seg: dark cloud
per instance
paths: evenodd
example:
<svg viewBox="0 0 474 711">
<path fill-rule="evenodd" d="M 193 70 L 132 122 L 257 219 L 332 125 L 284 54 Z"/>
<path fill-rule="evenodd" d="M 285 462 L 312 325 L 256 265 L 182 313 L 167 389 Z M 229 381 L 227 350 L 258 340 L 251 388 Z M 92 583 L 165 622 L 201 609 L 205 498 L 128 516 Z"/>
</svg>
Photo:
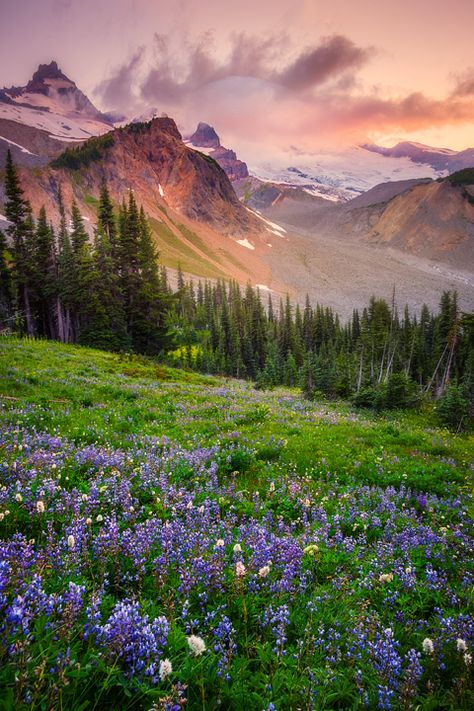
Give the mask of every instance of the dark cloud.
<svg viewBox="0 0 474 711">
<path fill-rule="evenodd" d="M 474 67 L 472 67 L 461 75 L 458 74 L 455 88 L 453 92 L 452 91 L 452 96 L 457 97 L 467 97 L 474 96 Z"/>
<path fill-rule="evenodd" d="M 373 53 L 372 49 L 360 48 L 347 38 L 340 35 L 324 38 L 319 46 L 305 51 L 291 64 L 286 67 L 283 71 L 272 76 L 274 81 L 294 91 L 306 90 L 322 84 L 331 79 L 347 71 L 357 69 L 367 62 Z"/>
<path fill-rule="evenodd" d="M 129 61 L 123 64 L 114 71 L 113 75 L 99 84 L 94 91 L 94 95 L 100 97 L 104 105 L 108 109 L 112 110 L 116 109 L 129 110 L 135 105 L 137 100 L 134 90 L 137 85 L 137 72 L 144 56 L 145 48 L 141 46 L 133 55 Z"/>
<path fill-rule="evenodd" d="M 192 43 L 182 42 L 178 52 L 167 36 L 154 34 L 153 58 L 134 98 L 153 103 L 181 103 L 191 94 L 215 83 L 242 77 L 268 82 L 278 88 L 298 93 L 313 89 L 331 80 L 339 80 L 360 67 L 371 57 L 373 50 L 359 47 L 345 37 L 339 35 L 324 38 L 319 46 L 301 49 L 296 57 L 290 57 L 292 49 L 289 37 L 283 33 L 261 38 L 238 32 L 231 36 L 227 55 L 223 56 L 216 52 L 213 34 L 207 31 Z M 144 59 L 144 53 L 141 49 L 125 64 L 120 67 L 106 80 L 97 87 L 96 93 L 102 98 L 104 105 L 125 108 L 124 103 L 130 99 L 129 89 L 138 88 L 138 69 Z"/>
<path fill-rule="evenodd" d="M 173 54 L 166 37 L 155 35 L 155 56 L 154 65 L 150 70 L 142 84 L 141 91 L 143 98 L 149 101 L 181 101 L 189 94 L 211 84 L 236 77 L 249 77 L 270 80 L 272 75 L 272 66 L 281 51 L 281 47 L 287 45 L 288 41 L 285 35 L 271 36 L 264 38 L 253 37 L 242 33 L 232 35 L 230 42 L 230 51 L 225 58 L 217 57 L 214 48 L 214 38 L 212 32 L 206 32 L 192 44 L 184 44 L 181 58 Z"/>
<path fill-rule="evenodd" d="M 97 88 L 103 109 L 120 109 L 129 115 L 145 112 L 150 106 L 174 116 L 185 131 L 192 130 L 198 121 L 204 120 L 216 126 L 222 137 L 235 147 L 245 140 L 258 144 L 259 149 L 296 144 L 306 151 L 345 139 L 355 142 L 363 140 L 375 132 L 410 132 L 438 127 L 459 125 L 474 120 L 474 92 L 470 82 L 474 80 L 474 73 L 459 77 L 454 94 L 444 99 L 433 99 L 418 91 L 396 98 L 387 98 L 375 89 L 365 90 L 357 72 L 375 53 L 375 49 L 359 47 L 346 37 L 338 35 L 325 38 L 315 47 L 295 50 L 289 36 L 283 34 L 259 38 L 240 33 L 230 37 L 227 54 L 217 50 L 213 33 L 207 32 L 189 42 L 182 38 L 177 47 L 176 38 L 155 34 L 153 48 L 140 49 Z"/>
</svg>

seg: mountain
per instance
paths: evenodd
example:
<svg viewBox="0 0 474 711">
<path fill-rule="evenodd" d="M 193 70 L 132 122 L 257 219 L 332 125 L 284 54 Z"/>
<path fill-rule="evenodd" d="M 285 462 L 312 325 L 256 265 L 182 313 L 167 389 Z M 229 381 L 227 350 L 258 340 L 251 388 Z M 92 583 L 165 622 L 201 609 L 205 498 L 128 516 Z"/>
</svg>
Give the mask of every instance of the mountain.
<svg viewBox="0 0 474 711">
<path fill-rule="evenodd" d="M 222 167 L 231 181 L 246 179 L 249 175 L 247 165 L 242 161 L 238 159 L 234 151 L 221 146 L 219 137 L 214 128 L 205 123 L 200 122 L 196 130 L 185 142 L 197 150 L 210 156 Z"/>
<path fill-rule="evenodd" d="M 91 139 L 79 146 L 67 149 L 47 166 L 31 170 L 25 167 L 21 171 L 22 184 L 35 212 L 44 204 L 51 220 L 57 215 L 58 189 L 62 190 L 67 205 L 76 200 L 89 228 L 94 224 L 98 197 L 102 182 L 106 179 L 113 201 L 118 205 L 132 188 L 138 204 L 142 204 L 149 217 L 164 265 L 176 268 L 178 264 L 188 273 L 206 277 L 238 279 L 242 283 L 267 283 L 270 277 L 269 269 L 261 264 L 260 255 L 266 244 L 270 230 L 263 220 L 243 206 L 237 197 L 225 172 L 214 159 L 198 152 L 185 145 L 174 121 L 169 118 L 158 118 L 146 123 L 135 123 Z"/>
<path fill-rule="evenodd" d="M 111 130 L 111 117 L 100 113 L 74 83 L 65 76 L 56 63 L 41 66 L 26 86 L 7 89 L 0 96 L 0 162 L 10 147 L 35 213 L 44 204 L 50 219 L 56 219 L 58 188 L 62 189 L 67 206 L 75 198 L 91 236 L 102 180 L 107 180 L 114 203 L 118 206 L 131 188 L 149 216 L 162 264 L 173 269 L 180 265 L 184 272 L 200 277 L 247 282 L 303 302 L 307 292 L 313 302 L 328 304 L 347 317 L 355 306 L 363 306 L 373 293 L 389 299 L 395 283 L 402 302 L 418 308 L 425 302 L 435 308 L 443 289 L 459 289 L 462 308 L 474 308 L 473 198 L 470 175 L 440 181 L 440 164 L 416 162 L 425 151 L 388 156 L 360 145 L 343 151 L 305 155 L 293 147 L 271 159 L 271 163 L 247 165 L 238 159 L 235 152 L 222 146 L 215 128 L 201 122 L 194 133 L 184 141 L 173 119 L 163 116 L 147 121 L 136 119 L 132 124 Z M 445 150 L 443 160 L 468 160 L 469 151 L 458 153 Z M 2 209 L 2 188 L 0 184 L 0 213 Z"/>
<path fill-rule="evenodd" d="M 474 169 L 459 172 L 435 181 L 428 179 L 397 181 L 379 185 L 348 202 L 330 205 L 320 200 L 305 198 L 296 191 L 288 191 L 270 206 L 262 211 L 265 216 L 295 229 L 330 235 L 349 240 L 402 250 L 407 253 L 474 273 Z"/>
<path fill-rule="evenodd" d="M 220 139 L 214 128 L 207 124 L 202 122 L 200 122 L 197 127 L 196 131 L 189 138 L 189 143 L 195 147 L 216 148 L 220 147 Z"/>
<path fill-rule="evenodd" d="M 450 174 L 457 171 L 474 166 L 474 148 L 470 148 L 462 151 L 456 151 L 446 148 L 435 148 L 422 144 L 408 141 L 406 142 L 401 142 L 390 148 L 381 147 L 376 145 L 368 144 L 364 146 L 365 149 L 387 157 L 404 158 L 409 158 L 414 164 L 430 166 L 434 170 L 440 173 L 446 174 Z"/>
<path fill-rule="evenodd" d="M 304 153 L 293 147 L 265 161 L 256 161 L 249 164 L 249 173 L 261 181 L 301 188 L 312 195 L 336 202 L 346 202 L 379 184 L 394 181 L 442 177 L 448 172 L 439 170 L 430 165 L 415 162 L 408 156 L 386 154 L 363 146 L 351 146 L 340 150 L 332 150 Z"/>
<path fill-rule="evenodd" d="M 0 96 L 3 101 L 14 105 L 40 109 L 64 116 L 79 115 L 102 121 L 105 117 L 92 103 L 84 93 L 77 87 L 75 83 L 62 72 L 54 60 L 47 64 L 40 64 L 25 87 L 16 87 L 4 88 Z"/>
<path fill-rule="evenodd" d="M 111 117 L 100 112 L 74 82 L 61 71 L 56 62 L 52 60 L 51 64 L 41 64 L 25 86 L 5 88 L 0 91 L 0 165 L 4 164 L 5 156 L 8 149 L 12 151 L 13 158 L 18 165 L 39 166 L 44 165 L 53 157 L 62 152 L 68 143 L 82 141 L 92 136 L 103 134 L 111 129 Z"/>
<path fill-rule="evenodd" d="M 474 271 L 474 170 L 453 174 L 446 179 L 422 183 L 411 187 L 397 195 L 374 206 L 363 237 L 368 241 L 393 247 L 418 255 L 456 266 L 462 269 L 470 266 Z M 371 208 L 362 208 L 353 204 L 351 212 L 364 209 L 370 212 Z M 466 179 L 462 177 L 463 173 L 467 173 Z"/>
</svg>

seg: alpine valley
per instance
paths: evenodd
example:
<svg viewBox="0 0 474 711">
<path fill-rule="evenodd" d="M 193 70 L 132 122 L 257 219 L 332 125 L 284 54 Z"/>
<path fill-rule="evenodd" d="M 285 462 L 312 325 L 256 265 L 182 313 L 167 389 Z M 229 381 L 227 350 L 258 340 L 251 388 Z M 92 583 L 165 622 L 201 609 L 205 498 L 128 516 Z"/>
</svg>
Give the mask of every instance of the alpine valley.
<svg viewBox="0 0 474 711">
<path fill-rule="evenodd" d="M 395 284 L 400 304 L 437 306 L 442 290 L 458 290 L 462 309 L 474 307 L 474 172 L 474 148 L 459 152 L 403 142 L 391 149 L 362 144 L 342 151 L 305 155 L 291 151 L 271 164 L 237 156 L 232 149 L 223 147 L 215 129 L 202 121 L 192 135 L 182 136 L 173 118 L 158 116 L 156 109 L 136 119 L 100 112 L 54 61 L 40 66 L 26 85 L 0 90 L 0 160 L 3 164 L 8 149 L 19 169 L 24 190 L 35 211 L 43 204 L 54 223 L 60 187 L 67 203 L 75 199 L 92 234 L 101 182 L 106 179 L 113 201 L 118 205 L 130 188 L 147 213 L 163 266 L 197 277 L 233 279 L 302 302 L 305 296 L 336 309 L 343 316 L 350 316 L 354 307 L 364 306 L 373 293 L 390 299 Z M 0 211 L 4 197 L 0 188 Z"/>
</svg>

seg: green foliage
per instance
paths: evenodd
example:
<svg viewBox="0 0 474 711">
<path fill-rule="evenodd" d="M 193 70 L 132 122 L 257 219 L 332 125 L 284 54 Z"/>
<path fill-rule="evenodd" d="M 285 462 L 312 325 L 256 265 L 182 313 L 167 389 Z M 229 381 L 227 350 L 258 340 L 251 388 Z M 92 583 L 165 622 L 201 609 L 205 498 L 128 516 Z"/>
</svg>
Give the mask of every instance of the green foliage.
<svg viewBox="0 0 474 711">
<path fill-rule="evenodd" d="M 465 168 L 450 175 L 444 179 L 454 186 L 461 186 L 474 185 L 474 168 Z"/>
<path fill-rule="evenodd" d="M 380 690 L 390 685 L 392 709 L 426 708 L 465 711 L 472 708 L 472 676 L 457 639 L 471 643 L 472 606 L 467 582 L 472 574 L 472 523 L 467 512 L 473 439 L 438 427 L 428 412 L 355 413 L 344 403 L 306 401 L 293 388 L 259 392 L 248 383 L 171 369 L 137 353 L 120 354 L 26 338 L 0 337 L 0 444 L 3 484 L 0 527 L 4 555 L 20 555 L 2 569 L 2 602 L 7 610 L 0 646 L 0 709 L 23 711 L 33 708 L 108 709 L 146 711 L 179 702 L 180 687 L 189 711 L 209 709 L 378 709 Z M 164 615 L 171 626 L 163 656 L 172 660 L 173 674 L 163 681 L 132 674 L 119 644 L 108 650 L 90 630 L 90 603 L 99 598 L 95 621 L 103 625 L 117 604 L 133 599 L 151 623 Z M 223 614 L 232 626 L 236 648 L 219 649 L 216 631 Z M 69 584 L 84 586 L 84 605 L 63 607 Z M 203 637 L 208 648 L 200 657 L 192 656 L 186 638 L 190 631 Z M 11 626 L 16 608 L 35 599 L 38 607 Z M 422 673 L 410 677 L 410 650 L 414 650 Z M 236 578 L 236 560 L 245 562 L 245 576 Z M 433 639 L 434 654 L 423 651 L 423 639 Z M 71 532 L 81 545 L 68 551 Z M 105 520 L 86 523 L 91 511 Z M 398 394 L 401 381 L 397 377 L 391 388 Z M 36 510 L 40 495 L 46 511 Z"/>
<path fill-rule="evenodd" d="M 382 384 L 363 388 L 353 396 L 352 401 L 356 407 L 372 408 L 375 410 L 390 409 L 401 409 L 413 407 L 417 405 L 419 400 L 415 383 L 410 380 L 404 372 L 393 373 L 388 377 L 387 382 Z"/>
<path fill-rule="evenodd" d="M 458 431 L 472 427 L 471 410 L 469 400 L 464 387 L 453 385 L 449 385 L 437 405 L 436 409 L 439 423 L 443 425 Z"/>
<path fill-rule="evenodd" d="M 114 139 L 111 132 L 102 136 L 90 138 L 87 142 L 78 147 L 67 149 L 50 163 L 52 167 L 58 169 L 64 168 L 75 171 L 87 166 L 102 159 L 104 152 L 114 144 Z"/>
<path fill-rule="evenodd" d="M 151 121 L 143 122 L 136 121 L 127 125 L 124 130 L 131 135 L 138 135 L 143 134 L 148 132 L 151 125 Z"/>
</svg>

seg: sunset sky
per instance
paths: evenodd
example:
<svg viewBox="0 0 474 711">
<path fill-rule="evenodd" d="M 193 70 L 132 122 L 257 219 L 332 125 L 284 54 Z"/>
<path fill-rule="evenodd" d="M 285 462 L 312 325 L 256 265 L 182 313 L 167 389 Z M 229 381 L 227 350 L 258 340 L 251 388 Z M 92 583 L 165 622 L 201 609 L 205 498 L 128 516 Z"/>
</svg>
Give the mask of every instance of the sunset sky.
<svg viewBox="0 0 474 711">
<path fill-rule="evenodd" d="M 53 59 L 102 110 L 119 110 L 131 117 L 153 107 L 176 118 L 182 130 L 190 130 L 200 119 L 216 126 L 223 143 L 232 147 L 258 145 L 267 152 L 293 147 L 304 152 L 368 140 L 388 145 L 406 139 L 459 149 L 474 146 L 474 2 L 470 0 L 351 0 L 238 0 L 39 0 L 0 0 L 0 85 L 24 85 L 38 64 Z"/>
</svg>

